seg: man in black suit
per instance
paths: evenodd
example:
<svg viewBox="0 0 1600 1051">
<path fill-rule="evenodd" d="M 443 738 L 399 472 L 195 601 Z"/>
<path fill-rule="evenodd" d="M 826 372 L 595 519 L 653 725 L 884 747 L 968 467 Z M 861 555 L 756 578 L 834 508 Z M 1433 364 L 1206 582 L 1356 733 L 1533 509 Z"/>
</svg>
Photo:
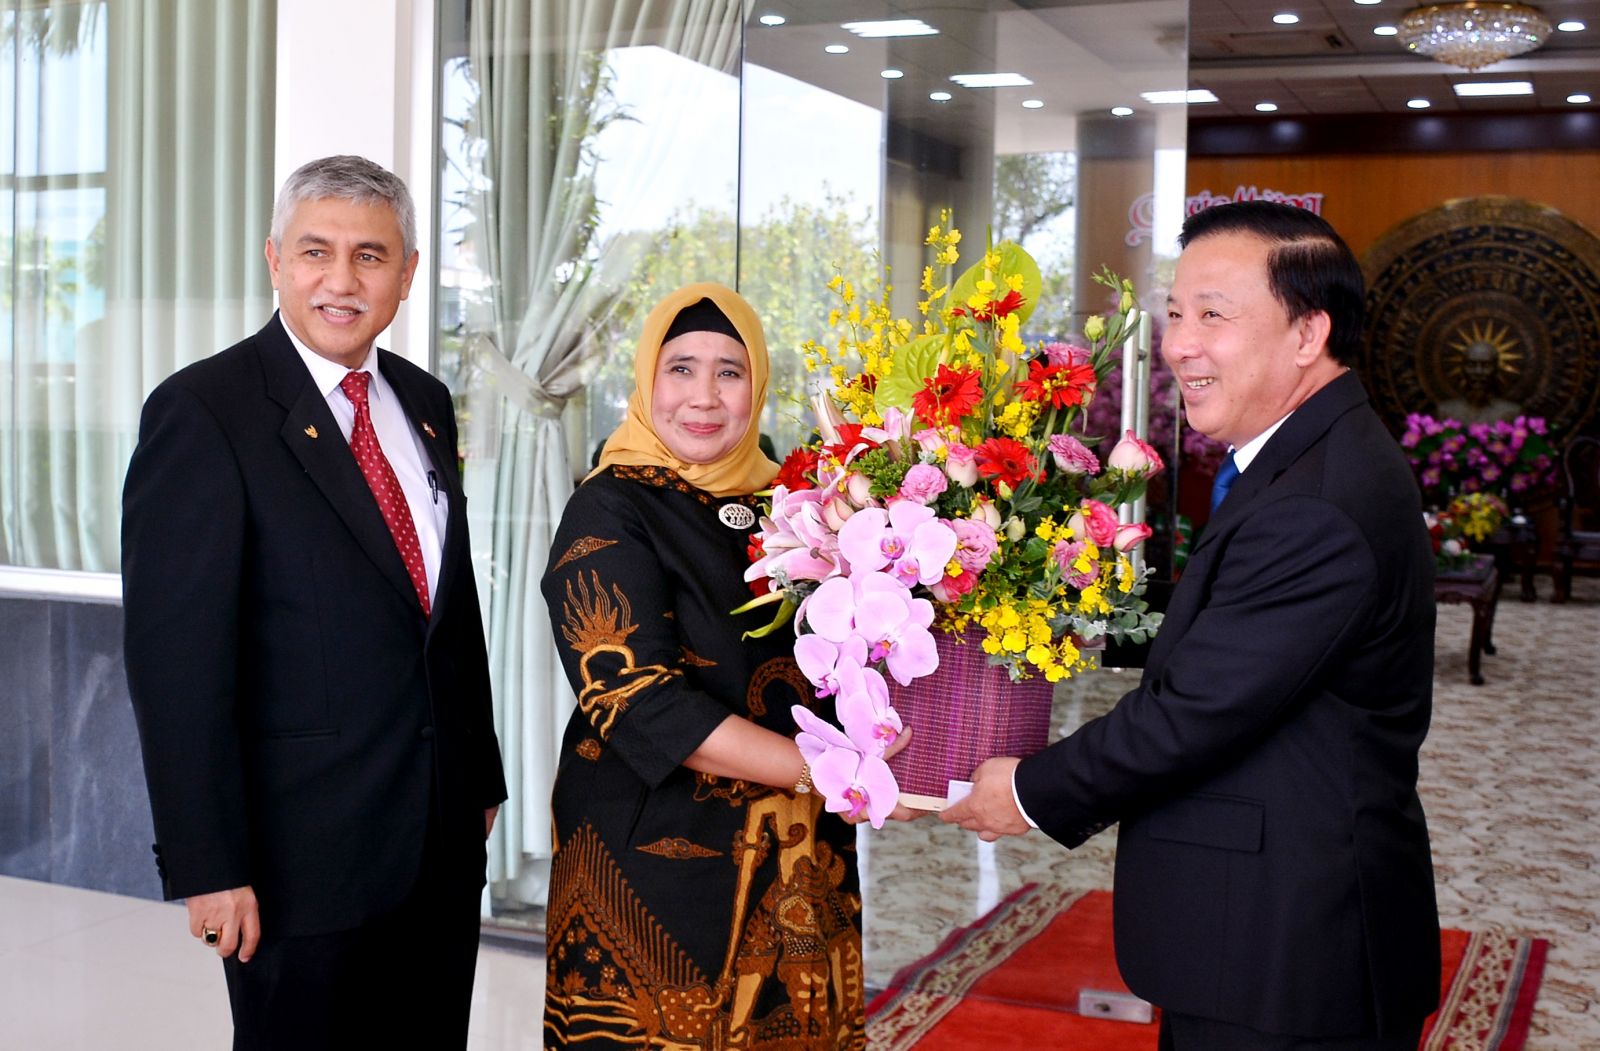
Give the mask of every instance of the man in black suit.
<svg viewBox="0 0 1600 1051">
<path fill-rule="evenodd" d="M 1251 201 L 1207 209 L 1186 222 L 1161 351 L 1179 379 L 1190 425 L 1233 446 L 1230 462 L 1242 472 L 1224 493 L 1178 582 L 1140 684 L 1105 715 L 1031 758 L 990 760 L 977 770 L 972 795 L 942 815 L 990 840 L 1038 827 L 1069 848 L 1120 821 L 1115 880 L 1115 937 L 1119 967 L 1131 990 L 1163 1008 L 1162 1047 L 1174 1049 L 1412 1051 L 1440 990 L 1438 925 L 1427 832 L 1417 791 L 1418 755 L 1430 718 L 1434 613 L 1432 558 L 1411 473 L 1350 368 L 1359 341 L 1363 300 L 1361 273 L 1347 246 L 1322 218 L 1287 206 Z"/>
<path fill-rule="evenodd" d="M 492 716 L 487 663 L 457 459 L 457 430 L 448 390 L 424 371 L 373 345 L 407 295 L 417 265 L 414 208 L 403 181 L 361 157 L 329 157 L 298 168 L 280 191 L 265 252 L 281 308 L 259 333 L 166 379 L 146 402 L 124 492 L 123 547 L 126 670 L 140 734 L 157 838 L 155 852 L 166 898 L 186 898 L 191 932 L 224 958 L 238 1048 L 465 1046 L 488 832 L 506 792 Z"/>
</svg>

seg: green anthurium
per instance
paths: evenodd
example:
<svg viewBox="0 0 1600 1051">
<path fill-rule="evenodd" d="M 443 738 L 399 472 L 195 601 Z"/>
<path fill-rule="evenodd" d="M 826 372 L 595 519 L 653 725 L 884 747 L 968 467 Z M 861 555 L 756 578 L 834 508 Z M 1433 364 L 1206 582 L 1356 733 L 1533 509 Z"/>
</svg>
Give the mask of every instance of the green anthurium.
<svg viewBox="0 0 1600 1051">
<path fill-rule="evenodd" d="M 897 408 L 904 412 L 911 412 L 913 397 L 935 373 L 946 338 L 943 333 L 917 337 L 896 349 L 893 369 L 889 376 L 879 381 L 874 393 L 875 406 L 880 413 L 889 408 Z"/>
<path fill-rule="evenodd" d="M 1006 276 L 1019 273 L 1023 278 L 1021 292 L 1023 303 L 1017 312 L 1020 323 L 1026 323 L 1036 307 L 1042 292 L 1042 278 L 1038 265 L 1029 253 L 1013 242 L 1005 241 L 995 246 L 1000 262 L 991 278 L 997 286 L 994 298 L 1001 299 L 1008 290 L 1004 282 Z M 981 259 L 960 276 L 952 288 L 947 301 L 952 305 L 965 307 L 968 299 L 977 292 L 977 282 L 985 277 L 983 263 Z"/>
</svg>

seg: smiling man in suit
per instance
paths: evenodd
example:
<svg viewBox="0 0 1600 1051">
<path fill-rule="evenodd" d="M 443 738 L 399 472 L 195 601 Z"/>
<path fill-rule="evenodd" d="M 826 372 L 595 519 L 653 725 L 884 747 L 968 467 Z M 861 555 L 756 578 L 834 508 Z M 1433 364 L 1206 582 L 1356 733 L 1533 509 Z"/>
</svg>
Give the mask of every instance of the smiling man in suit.
<svg viewBox="0 0 1600 1051">
<path fill-rule="evenodd" d="M 1179 1051 L 1410 1051 L 1439 995 L 1439 940 L 1428 837 L 1417 790 L 1418 756 L 1430 719 L 1434 612 L 1432 558 L 1410 469 L 1349 368 L 1359 343 L 1364 296 L 1360 271 L 1347 246 L 1322 218 L 1289 206 L 1252 201 L 1209 208 L 1186 221 L 1161 351 L 1179 380 L 1189 424 L 1232 447 L 1208 525 L 1177 584 L 1140 684 L 1108 712 L 1032 758 L 989 760 L 977 770 L 972 794 L 942 815 L 989 840 L 1037 827 L 1069 848 L 1119 821 L 1114 897 L 1117 962 L 1131 990 L 1163 1008 L 1161 1046 Z"/>
<path fill-rule="evenodd" d="M 281 309 L 256 335 L 165 380 L 146 402 L 124 492 L 125 657 L 158 840 L 155 850 L 166 898 L 187 898 L 190 932 L 223 957 L 238 1047 L 465 1046 L 488 832 L 506 792 L 492 716 L 488 670 L 458 469 L 455 420 L 447 388 L 422 370 L 374 345 L 407 294 L 418 264 L 413 203 L 402 180 L 363 158 L 330 156 L 293 172 L 279 194 L 265 253 Z"/>
</svg>

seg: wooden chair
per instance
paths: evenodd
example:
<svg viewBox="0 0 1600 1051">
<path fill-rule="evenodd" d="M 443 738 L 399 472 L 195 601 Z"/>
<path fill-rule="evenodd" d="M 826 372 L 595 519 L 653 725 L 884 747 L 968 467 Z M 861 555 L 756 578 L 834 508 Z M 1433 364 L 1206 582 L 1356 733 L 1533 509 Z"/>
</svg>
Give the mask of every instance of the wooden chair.
<svg viewBox="0 0 1600 1051">
<path fill-rule="evenodd" d="M 1552 603 L 1566 602 L 1570 596 L 1572 574 L 1600 575 L 1600 437 L 1580 436 L 1571 440 L 1562 452 L 1564 490 L 1560 499 L 1561 531 L 1554 549 L 1554 591 Z"/>
</svg>

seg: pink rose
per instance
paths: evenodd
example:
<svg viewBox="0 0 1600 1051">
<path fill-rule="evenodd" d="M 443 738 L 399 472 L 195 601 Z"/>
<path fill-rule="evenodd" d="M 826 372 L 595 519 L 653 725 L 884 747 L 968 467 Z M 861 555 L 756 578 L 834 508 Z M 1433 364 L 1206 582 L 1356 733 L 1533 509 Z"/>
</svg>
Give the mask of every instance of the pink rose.
<svg viewBox="0 0 1600 1051">
<path fill-rule="evenodd" d="M 908 499 L 924 505 L 930 504 L 948 488 L 945 474 L 938 467 L 930 464 L 917 464 L 909 469 L 904 478 L 898 493 L 901 498 Z"/>
<path fill-rule="evenodd" d="M 944 468 L 949 479 L 964 488 L 970 488 L 978 482 L 979 474 L 975 450 L 959 443 L 950 443 L 947 448 L 947 457 Z"/>
<path fill-rule="evenodd" d="M 1060 342 L 1045 343 L 1043 350 L 1051 367 L 1084 365 L 1090 362 L 1091 353 L 1088 349 L 1074 346 Z"/>
<path fill-rule="evenodd" d="M 1100 465 L 1098 458 L 1076 438 L 1063 434 L 1055 434 L 1050 436 L 1048 443 L 1049 450 L 1058 469 L 1064 473 L 1071 475 L 1093 475 L 1099 473 Z"/>
<path fill-rule="evenodd" d="M 1151 445 L 1137 437 L 1130 428 L 1114 448 L 1108 458 L 1108 466 L 1147 478 L 1151 477 L 1163 470 L 1164 464 L 1157 450 Z"/>
<path fill-rule="evenodd" d="M 963 568 L 956 577 L 945 576 L 928 588 L 936 600 L 946 603 L 956 601 L 974 589 L 979 578 L 979 573 Z"/>
<path fill-rule="evenodd" d="M 936 455 L 938 451 L 945 448 L 947 443 L 944 435 L 937 428 L 926 428 L 915 432 L 912 436 L 912 440 L 916 442 L 922 453 L 930 455 Z"/>
<path fill-rule="evenodd" d="M 979 575 L 985 570 L 998 547 L 995 529 L 983 521 L 972 519 L 954 519 L 949 524 L 954 528 L 958 541 L 955 558 L 965 570 Z"/>
<path fill-rule="evenodd" d="M 1125 553 L 1135 548 L 1151 536 L 1153 531 L 1149 525 L 1144 523 L 1127 523 L 1119 526 L 1114 541 L 1114 546 L 1117 551 Z"/>
<path fill-rule="evenodd" d="M 862 473 L 851 473 L 847 479 L 844 487 L 850 501 L 856 508 L 863 508 L 874 505 L 871 495 L 871 479 Z"/>
<path fill-rule="evenodd" d="M 1085 501 L 1080 512 L 1075 513 L 1068 521 L 1068 527 L 1075 535 L 1086 536 L 1099 547 L 1108 547 L 1114 542 L 1119 524 L 1116 512 L 1103 502 L 1090 499 Z"/>
<path fill-rule="evenodd" d="M 999 511 L 991 501 L 985 498 L 977 500 L 971 516 L 973 520 L 980 521 L 988 525 L 992 531 L 999 528 L 1002 520 Z"/>
</svg>

